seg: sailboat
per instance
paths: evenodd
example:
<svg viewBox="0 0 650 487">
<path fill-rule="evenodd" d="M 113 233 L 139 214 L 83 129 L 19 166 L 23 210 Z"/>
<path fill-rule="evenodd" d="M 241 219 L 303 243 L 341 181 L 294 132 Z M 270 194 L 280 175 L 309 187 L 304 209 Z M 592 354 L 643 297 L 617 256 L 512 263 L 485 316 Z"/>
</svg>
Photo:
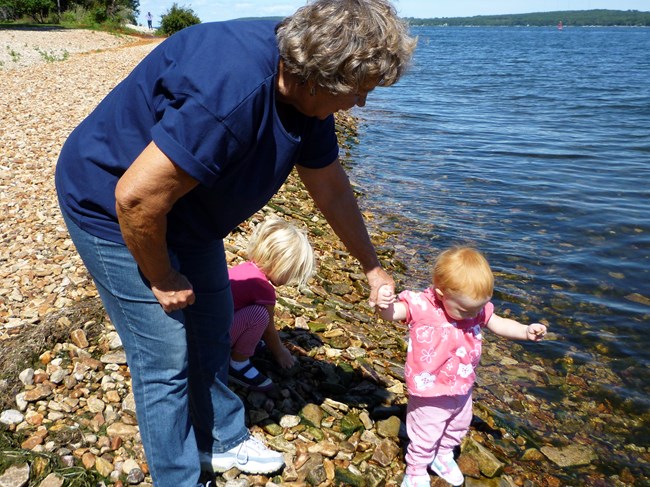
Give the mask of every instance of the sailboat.
<svg viewBox="0 0 650 487">
<path fill-rule="evenodd" d="M 557 26 L 558 31 L 559 30 L 563 30 L 563 24 L 561 20 L 560 20 Z"/>
</svg>

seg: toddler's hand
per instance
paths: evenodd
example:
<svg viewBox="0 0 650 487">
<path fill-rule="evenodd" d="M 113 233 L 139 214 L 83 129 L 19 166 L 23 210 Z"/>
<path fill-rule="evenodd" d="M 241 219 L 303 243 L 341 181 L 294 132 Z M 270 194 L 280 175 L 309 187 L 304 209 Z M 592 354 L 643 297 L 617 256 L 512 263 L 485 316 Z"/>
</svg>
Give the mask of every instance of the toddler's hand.
<svg viewBox="0 0 650 487">
<path fill-rule="evenodd" d="M 291 368 L 295 363 L 295 359 L 286 347 L 282 346 L 282 347 L 276 355 L 275 358 L 279 365 L 283 368 Z"/>
<path fill-rule="evenodd" d="M 540 323 L 535 323 L 528 325 L 526 331 L 528 340 L 535 341 L 539 341 L 543 340 L 543 339 L 546 334 L 547 330 L 546 326 Z"/>
<path fill-rule="evenodd" d="M 388 285 L 384 285 L 379 288 L 377 296 L 377 306 L 381 309 L 385 309 L 391 304 L 395 302 L 395 295 L 392 288 Z"/>
</svg>

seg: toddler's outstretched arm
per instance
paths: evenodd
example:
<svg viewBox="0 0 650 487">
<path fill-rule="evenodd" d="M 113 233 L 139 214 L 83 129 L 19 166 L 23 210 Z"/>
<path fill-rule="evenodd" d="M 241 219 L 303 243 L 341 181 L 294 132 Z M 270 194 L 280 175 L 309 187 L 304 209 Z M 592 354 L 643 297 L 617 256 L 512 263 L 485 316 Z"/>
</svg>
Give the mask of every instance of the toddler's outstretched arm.
<svg viewBox="0 0 650 487">
<path fill-rule="evenodd" d="M 487 324 L 487 328 L 494 333 L 505 338 L 519 340 L 542 341 L 547 331 L 547 327 L 540 323 L 533 323 L 529 325 L 525 325 L 515 320 L 501 317 L 494 313 Z"/>
</svg>

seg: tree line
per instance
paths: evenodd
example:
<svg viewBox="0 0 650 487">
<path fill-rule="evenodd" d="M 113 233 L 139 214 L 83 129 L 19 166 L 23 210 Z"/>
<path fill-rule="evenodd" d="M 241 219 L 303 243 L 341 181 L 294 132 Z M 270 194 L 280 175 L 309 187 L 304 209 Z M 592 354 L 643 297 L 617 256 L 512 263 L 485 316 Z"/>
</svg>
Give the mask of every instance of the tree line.
<svg viewBox="0 0 650 487">
<path fill-rule="evenodd" d="M 0 0 L 0 22 L 9 23 L 15 23 L 34 22 L 38 24 L 49 24 L 62 25 L 68 27 L 83 27 L 108 26 L 108 28 L 120 28 L 127 24 L 137 24 L 137 18 L 139 14 L 140 0 Z M 181 7 L 175 2 L 161 17 L 157 33 L 163 35 L 170 35 L 188 26 L 202 22 L 190 7 Z"/>
<path fill-rule="evenodd" d="M 534 26 L 554 26 L 561 22 L 565 26 L 650 26 L 650 12 L 631 10 L 624 11 L 620 10 L 595 9 L 580 11 L 561 11 L 521 14 L 499 15 L 445 18 L 447 17 L 425 19 L 419 18 L 406 18 L 411 25 L 426 26 Z"/>
<path fill-rule="evenodd" d="M 139 0 L 0 0 L 0 21 L 9 22 L 15 22 L 27 18 L 37 23 L 82 22 L 97 24 L 109 22 L 122 23 L 126 22 L 135 23 L 140 4 Z"/>
</svg>

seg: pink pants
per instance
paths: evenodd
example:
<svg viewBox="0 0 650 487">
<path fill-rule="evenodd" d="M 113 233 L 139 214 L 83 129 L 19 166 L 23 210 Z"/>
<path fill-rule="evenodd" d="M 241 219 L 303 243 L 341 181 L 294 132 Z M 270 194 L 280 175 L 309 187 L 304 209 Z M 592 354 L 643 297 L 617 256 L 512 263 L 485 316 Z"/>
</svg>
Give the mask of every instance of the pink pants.
<svg viewBox="0 0 650 487">
<path fill-rule="evenodd" d="M 259 305 L 250 305 L 235 311 L 233 323 L 230 331 L 231 349 L 247 357 L 253 356 L 257 345 L 260 341 L 265 330 L 269 323 L 269 313 L 266 307 Z"/>
<path fill-rule="evenodd" d="M 460 444 L 467 432 L 472 418 L 472 396 L 471 391 L 468 395 L 458 396 L 423 397 L 410 396 L 407 408 L 406 424 L 409 442 L 405 459 L 407 464 L 406 473 L 410 475 L 426 475 L 428 466 L 437 455 L 444 455 L 452 452 L 455 447 Z"/>
</svg>

